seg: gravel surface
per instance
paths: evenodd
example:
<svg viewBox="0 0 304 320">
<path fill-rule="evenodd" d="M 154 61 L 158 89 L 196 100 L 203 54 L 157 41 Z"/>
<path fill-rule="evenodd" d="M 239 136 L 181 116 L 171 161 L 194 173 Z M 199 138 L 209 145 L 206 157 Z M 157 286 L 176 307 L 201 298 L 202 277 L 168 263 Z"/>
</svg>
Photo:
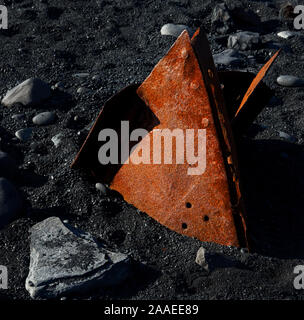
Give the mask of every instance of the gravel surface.
<svg viewBox="0 0 304 320">
<path fill-rule="evenodd" d="M 9 277 L 8 290 L 0 290 L 0 299 L 32 300 L 25 287 L 30 265 L 30 228 L 37 223 L 54 216 L 90 234 L 113 250 L 129 256 L 133 260 L 131 274 L 123 284 L 106 290 L 102 289 L 75 297 L 83 299 L 225 299 L 304 299 L 303 290 L 296 290 L 293 285 L 295 265 L 304 265 L 304 199 L 302 189 L 304 185 L 304 92 L 304 88 L 279 85 L 276 80 L 281 74 L 304 78 L 304 33 L 293 29 L 292 21 L 278 15 L 283 1 L 225 1 L 231 14 L 226 20 L 228 24 L 219 26 L 213 13 L 214 6 L 224 1 L 204 0 L 144 0 L 107 1 L 97 0 L 78 1 L 58 0 L 2 0 L 9 13 L 9 30 L 0 30 L 0 93 L 1 99 L 14 87 L 31 78 L 40 79 L 49 85 L 51 93 L 49 98 L 31 105 L 16 103 L 11 106 L 0 105 L 0 150 L 7 153 L 17 163 L 18 171 L 11 179 L 23 199 L 22 209 L 17 218 L 0 231 L 0 265 L 7 266 Z M 242 31 L 259 33 L 259 41 L 254 40 L 254 45 L 237 45 L 238 59 L 224 58 L 225 64 L 217 65 L 220 70 L 246 70 L 257 73 L 260 68 L 279 47 L 283 51 L 263 81 L 273 90 L 274 96 L 238 144 L 245 201 L 248 213 L 248 232 L 253 241 L 252 251 L 202 242 L 170 231 L 114 194 L 100 190 L 91 176 L 82 170 L 73 170 L 69 167 L 105 101 L 114 94 L 129 84 L 142 82 L 175 41 L 175 36 L 161 35 L 161 28 L 168 23 L 187 26 L 192 30 L 202 25 L 206 30 L 213 54 L 218 54 L 228 49 L 228 37 Z M 33 118 L 47 111 L 56 117 L 39 125 Z M 197 252 L 203 246 L 207 269 L 196 263 Z M 296 33 L 286 39 L 276 34 L 288 30 Z M 17 138 L 15 134 L 24 128 L 26 139 Z"/>
</svg>

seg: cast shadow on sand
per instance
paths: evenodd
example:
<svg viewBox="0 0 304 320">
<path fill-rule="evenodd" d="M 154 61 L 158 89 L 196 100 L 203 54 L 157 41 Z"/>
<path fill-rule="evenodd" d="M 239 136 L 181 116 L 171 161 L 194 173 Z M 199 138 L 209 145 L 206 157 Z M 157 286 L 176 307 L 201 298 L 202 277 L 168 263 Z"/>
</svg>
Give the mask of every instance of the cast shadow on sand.
<svg viewBox="0 0 304 320">
<path fill-rule="evenodd" d="M 278 140 L 252 140 L 246 139 L 241 142 L 238 149 L 240 160 L 240 166 L 244 199 L 247 212 L 247 221 L 248 233 L 251 240 L 252 251 L 269 256 L 284 258 L 304 258 L 304 235 L 303 231 L 304 227 L 304 196 L 303 192 L 304 184 L 304 150 L 303 146 L 298 145 Z"/>
</svg>

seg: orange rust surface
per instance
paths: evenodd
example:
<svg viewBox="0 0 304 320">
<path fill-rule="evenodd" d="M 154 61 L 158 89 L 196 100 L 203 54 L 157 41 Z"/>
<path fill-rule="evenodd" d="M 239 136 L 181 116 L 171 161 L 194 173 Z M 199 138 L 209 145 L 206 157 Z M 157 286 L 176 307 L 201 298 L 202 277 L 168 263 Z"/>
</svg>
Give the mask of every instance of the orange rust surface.
<svg viewBox="0 0 304 320">
<path fill-rule="evenodd" d="M 239 242 L 234 221 L 228 178 L 226 172 L 225 164 L 217 130 L 215 126 L 210 100 L 197 59 L 192 47 L 188 33 L 184 31 L 166 55 L 157 65 L 149 76 L 139 88 L 137 93 L 154 114 L 159 123 L 154 129 L 206 129 L 206 155 L 207 159 L 206 170 L 202 175 L 187 175 L 189 164 L 136 164 L 124 164 L 115 175 L 111 184 L 111 188 L 121 193 L 127 201 L 148 214 L 162 224 L 175 231 L 205 241 L 211 241 L 226 245 L 238 246 Z M 145 142 L 153 146 L 153 130 L 138 144 L 133 152 L 138 152 Z M 197 134 L 195 134 L 195 143 L 197 146 Z M 164 141 L 162 141 L 162 150 L 164 147 Z"/>
<path fill-rule="evenodd" d="M 279 54 L 281 50 L 280 48 L 267 62 L 261 69 L 252 82 L 250 86 L 244 96 L 238 109 L 235 114 L 235 118 L 237 118 L 242 109 L 246 107 L 246 103 L 251 95 L 254 91 L 260 82 L 265 76 L 268 70 L 271 66 Z"/>
</svg>

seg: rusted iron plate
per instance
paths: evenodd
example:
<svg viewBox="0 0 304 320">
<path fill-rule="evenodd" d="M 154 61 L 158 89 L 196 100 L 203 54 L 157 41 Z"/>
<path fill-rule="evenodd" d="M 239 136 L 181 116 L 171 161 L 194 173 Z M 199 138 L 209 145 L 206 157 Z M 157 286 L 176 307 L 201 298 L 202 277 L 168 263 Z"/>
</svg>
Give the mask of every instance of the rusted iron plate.
<svg viewBox="0 0 304 320">
<path fill-rule="evenodd" d="M 231 202 L 230 183 L 227 176 L 224 156 L 210 100 L 198 61 L 193 49 L 187 32 L 183 32 L 164 58 L 157 65 L 149 76 L 136 91 L 160 123 L 138 144 L 133 152 L 138 152 L 150 141 L 150 146 L 154 145 L 153 133 L 154 129 L 194 129 L 197 144 L 197 129 L 206 129 L 206 154 L 207 160 L 206 171 L 200 175 L 188 175 L 189 164 L 135 164 L 131 163 L 123 165 L 114 177 L 110 187 L 121 193 L 127 201 L 148 214 L 162 224 L 175 231 L 205 241 L 211 241 L 227 245 L 240 246 L 234 218 L 235 210 Z M 211 56 L 209 46 L 203 48 Z M 164 150 L 164 141 L 162 141 L 162 150 Z M 214 87 L 220 84 L 213 82 Z M 203 144 L 198 147 L 203 149 Z M 226 139 L 229 139 L 226 131 Z M 224 155 L 230 157 L 229 153 Z M 151 150 L 151 159 L 153 155 Z"/>
<path fill-rule="evenodd" d="M 265 92 L 259 83 L 277 55 L 264 66 L 256 78 L 246 73 L 226 72 L 217 74 L 206 37 L 199 29 L 190 41 L 188 34 L 184 32 L 142 85 L 133 85 L 126 88 L 111 98 L 105 105 L 95 122 L 84 144 L 73 162 L 72 167 L 86 167 L 99 181 L 111 184 L 111 188 L 121 193 L 125 199 L 163 224 L 177 232 L 203 240 L 229 245 L 247 245 L 245 221 L 240 189 L 238 167 L 232 131 L 235 135 L 247 128 L 258 111 L 257 105 L 264 105 L 261 99 Z M 101 165 L 98 160 L 98 151 L 102 144 L 98 139 L 99 132 L 103 129 L 110 128 L 115 130 L 119 137 L 119 156 L 126 137 L 125 133 L 121 131 L 121 121 L 129 121 L 130 131 L 141 127 L 149 132 L 140 143 L 134 142 L 129 144 L 129 151 L 134 147 L 132 154 L 139 152 L 150 140 L 150 158 L 153 159 L 153 129 L 206 129 L 206 148 L 207 162 L 206 171 L 201 175 L 187 175 L 190 164 L 134 164 L 127 158 L 122 160 L 129 163 Z M 251 82 L 250 88 L 245 95 L 238 111 L 236 106 Z M 224 84 L 223 93 L 220 87 L 220 82 Z M 173 149 L 172 157 L 175 158 L 176 154 Z M 160 145 L 164 149 L 164 140 Z M 197 142 L 197 132 L 194 138 Z M 226 110 L 225 99 L 228 106 Z"/>
<path fill-rule="evenodd" d="M 243 246 L 249 246 L 246 234 L 245 212 L 245 208 L 243 204 L 240 185 L 240 176 L 238 166 L 238 159 L 228 110 L 227 110 L 223 93 L 210 49 L 206 34 L 199 29 L 198 29 L 192 38 L 191 43 L 200 67 L 208 95 L 211 108 L 213 113 L 214 121 L 216 127 L 225 166 L 230 193 L 230 199 L 233 211 L 234 221 L 239 242 Z"/>
<path fill-rule="evenodd" d="M 245 130 L 254 120 L 268 101 L 271 96 L 271 91 L 267 90 L 265 85 L 263 86 L 261 82 L 264 77 L 271 66 L 280 53 L 281 49 L 275 53 L 261 69 L 253 80 L 251 84 L 245 94 L 232 120 L 232 124 L 237 134 L 244 132 Z"/>
</svg>

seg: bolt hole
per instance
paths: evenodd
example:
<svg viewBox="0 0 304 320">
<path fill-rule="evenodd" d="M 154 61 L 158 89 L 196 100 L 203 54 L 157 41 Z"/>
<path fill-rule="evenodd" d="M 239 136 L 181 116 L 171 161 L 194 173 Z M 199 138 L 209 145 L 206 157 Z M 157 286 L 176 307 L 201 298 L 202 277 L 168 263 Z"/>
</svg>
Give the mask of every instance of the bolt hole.
<svg viewBox="0 0 304 320">
<path fill-rule="evenodd" d="M 186 223 L 182 223 L 182 229 L 187 229 L 187 224 Z"/>
<path fill-rule="evenodd" d="M 186 205 L 187 208 L 191 208 L 192 206 L 193 205 L 189 202 L 187 202 Z"/>
<path fill-rule="evenodd" d="M 206 214 L 203 218 L 203 219 L 205 222 L 209 221 L 209 218 Z"/>
</svg>

